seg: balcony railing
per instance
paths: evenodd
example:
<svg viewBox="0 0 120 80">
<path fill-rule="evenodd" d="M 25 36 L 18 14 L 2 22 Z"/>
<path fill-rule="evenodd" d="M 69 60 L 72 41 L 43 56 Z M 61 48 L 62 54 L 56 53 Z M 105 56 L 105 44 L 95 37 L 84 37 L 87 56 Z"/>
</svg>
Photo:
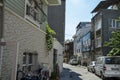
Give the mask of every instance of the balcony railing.
<svg viewBox="0 0 120 80">
<path fill-rule="evenodd" d="M 43 29 L 41 30 L 45 31 L 45 27 L 43 26 L 42 26 L 45 21 L 46 21 L 47 17 L 47 16 L 42 7 L 40 7 L 44 4 L 41 3 L 40 5 L 39 2 L 37 2 L 33 0 L 31 2 L 28 0 L 26 2 L 26 15 L 25 16 L 26 20 L 30 21 L 32 23 L 37 26 L 37 27 Z"/>
</svg>

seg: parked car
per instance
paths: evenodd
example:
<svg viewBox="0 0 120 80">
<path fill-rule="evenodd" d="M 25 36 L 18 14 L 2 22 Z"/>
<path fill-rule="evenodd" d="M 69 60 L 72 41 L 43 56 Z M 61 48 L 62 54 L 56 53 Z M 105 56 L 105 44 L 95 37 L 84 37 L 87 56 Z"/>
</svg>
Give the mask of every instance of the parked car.
<svg viewBox="0 0 120 80">
<path fill-rule="evenodd" d="M 77 59 L 72 59 L 68 62 L 72 65 L 77 65 L 78 63 Z"/>
<path fill-rule="evenodd" d="M 120 78 L 120 56 L 111 56 L 113 57 L 107 56 L 101 56 L 103 57 L 98 57 L 96 62 L 95 69 L 95 74 L 98 75 L 104 80 L 107 78 L 115 77 Z"/>
<path fill-rule="evenodd" d="M 95 71 L 95 67 L 94 69 L 95 65 L 95 62 L 97 61 L 92 61 L 88 64 L 87 69 L 87 70 L 94 73 Z"/>
</svg>

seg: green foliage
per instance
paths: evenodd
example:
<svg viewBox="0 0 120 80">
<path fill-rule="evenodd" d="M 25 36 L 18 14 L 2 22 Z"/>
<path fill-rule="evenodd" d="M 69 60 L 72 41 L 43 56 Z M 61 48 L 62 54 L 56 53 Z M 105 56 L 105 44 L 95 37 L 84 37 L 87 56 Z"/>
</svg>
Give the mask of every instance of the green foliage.
<svg viewBox="0 0 120 80">
<path fill-rule="evenodd" d="M 109 53 L 108 56 L 115 56 L 120 55 L 120 31 L 115 31 L 117 32 L 112 32 L 112 36 L 108 42 L 104 42 L 106 43 L 103 45 L 107 46 L 112 47 L 112 49 Z"/>
<path fill-rule="evenodd" d="M 50 28 L 48 24 L 46 26 L 46 34 L 47 32 L 46 37 L 47 49 L 50 50 L 52 49 L 53 45 L 53 35 L 57 34 L 55 32 L 55 31 Z"/>
</svg>

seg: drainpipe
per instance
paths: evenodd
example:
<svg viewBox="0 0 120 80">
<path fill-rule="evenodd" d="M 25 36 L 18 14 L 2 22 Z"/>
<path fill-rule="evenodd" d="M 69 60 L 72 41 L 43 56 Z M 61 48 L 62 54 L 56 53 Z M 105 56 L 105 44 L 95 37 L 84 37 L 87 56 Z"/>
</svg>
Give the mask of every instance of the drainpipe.
<svg viewBox="0 0 120 80">
<path fill-rule="evenodd" d="M 0 5 L 0 23 L 1 21 L 0 26 L 0 41 L 2 39 L 3 35 L 3 0 L 1 0 Z"/>
<path fill-rule="evenodd" d="M 3 21 L 4 17 L 3 13 L 4 15 L 3 10 L 4 6 L 3 5 L 3 0 L 0 0 L 1 1 L 0 4 L 0 80 L 1 80 L 1 73 L 2 63 L 2 59 L 3 49 L 2 48 L 3 44 L 1 43 L 3 40 L 3 22 L 4 20 Z"/>
</svg>

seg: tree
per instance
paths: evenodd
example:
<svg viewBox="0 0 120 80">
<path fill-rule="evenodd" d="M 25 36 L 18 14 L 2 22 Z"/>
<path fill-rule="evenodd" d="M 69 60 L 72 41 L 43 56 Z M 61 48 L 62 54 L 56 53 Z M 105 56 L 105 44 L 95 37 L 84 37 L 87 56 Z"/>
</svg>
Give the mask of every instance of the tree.
<svg viewBox="0 0 120 80">
<path fill-rule="evenodd" d="M 46 34 L 47 32 L 46 37 L 47 49 L 50 50 L 52 49 L 53 45 L 53 35 L 57 34 L 55 32 L 55 31 L 50 28 L 48 24 L 46 26 Z"/>
<path fill-rule="evenodd" d="M 110 52 L 109 51 L 108 56 L 115 56 L 120 55 L 120 31 L 114 31 L 116 32 L 112 32 L 112 36 L 109 41 L 105 42 L 105 46 L 108 46 L 112 48 Z"/>
</svg>

